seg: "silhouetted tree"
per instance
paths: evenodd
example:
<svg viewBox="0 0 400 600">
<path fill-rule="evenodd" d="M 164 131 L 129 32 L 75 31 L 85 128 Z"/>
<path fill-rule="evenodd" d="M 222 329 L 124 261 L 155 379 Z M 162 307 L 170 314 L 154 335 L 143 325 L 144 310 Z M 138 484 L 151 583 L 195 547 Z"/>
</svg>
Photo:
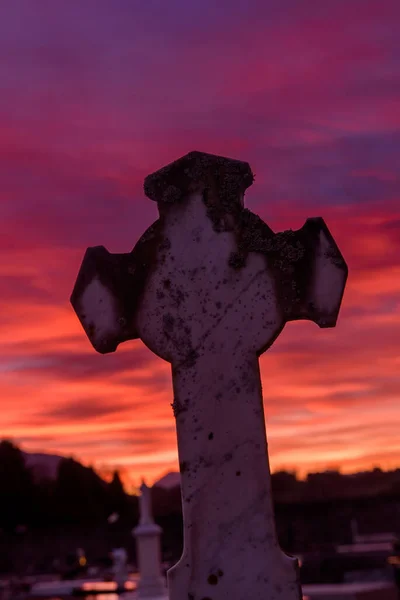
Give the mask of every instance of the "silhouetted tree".
<svg viewBox="0 0 400 600">
<path fill-rule="evenodd" d="M 33 524 L 36 526 L 47 526 L 54 525 L 57 521 L 57 512 L 55 502 L 55 481 L 48 479 L 42 479 L 35 484 L 32 502 L 33 508 Z"/>
<path fill-rule="evenodd" d="M 92 468 L 85 467 L 73 459 L 70 458 L 61 460 L 58 471 L 54 496 L 55 508 L 60 522 L 65 523 L 92 523 L 104 521 L 107 515 L 107 484 L 96 474 Z"/>
<path fill-rule="evenodd" d="M 127 497 L 118 471 L 114 471 L 112 480 L 109 485 L 108 488 L 110 507 L 110 512 L 116 512 L 122 517 L 126 516 L 126 513 L 128 508 Z"/>
<path fill-rule="evenodd" d="M 1 487 L 0 496 L 0 523 L 2 528 L 14 530 L 17 525 L 26 525 L 31 522 L 32 514 L 32 503 L 34 487 L 30 471 L 27 469 L 23 455 L 19 449 L 14 444 L 9 441 L 2 441 L 0 444 L 0 483 Z"/>
</svg>

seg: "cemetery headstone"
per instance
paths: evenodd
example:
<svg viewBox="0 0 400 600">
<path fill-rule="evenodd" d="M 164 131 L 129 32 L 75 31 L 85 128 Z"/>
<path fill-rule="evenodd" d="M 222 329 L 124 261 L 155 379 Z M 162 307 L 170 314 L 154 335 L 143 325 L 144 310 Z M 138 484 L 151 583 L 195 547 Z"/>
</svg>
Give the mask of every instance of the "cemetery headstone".
<svg viewBox="0 0 400 600">
<path fill-rule="evenodd" d="M 181 559 L 168 573 L 169 597 L 173 600 L 299 600 L 301 596 L 297 560 L 283 553 L 278 544 L 274 521 L 259 363 L 259 356 L 270 347 L 288 321 L 302 319 L 314 321 L 319 327 L 335 327 L 347 277 L 347 266 L 323 219 L 309 218 L 300 230 L 274 233 L 268 225 L 244 206 L 244 192 L 253 182 L 253 174 L 248 163 L 199 152 L 192 152 L 147 177 L 144 186 L 145 195 L 157 203 L 160 217 L 143 235 L 130 254 L 111 254 L 102 246 L 87 249 L 71 298 L 73 306 L 93 346 L 101 353 L 113 352 L 122 341 L 140 338 L 149 349 L 171 364 L 174 395 L 172 406 L 176 421 L 182 492 L 184 528 L 184 549 Z"/>
<path fill-rule="evenodd" d="M 139 524 L 133 531 L 136 541 L 137 554 L 140 577 L 137 588 L 137 598 L 162 598 L 167 596 L 167 593 L 164 579 L 161 573 L 161 562 L 160 539 L 162 531 L 160 527 L 155 523 L 152 515 L 151 502 L 151 489 L 143 481 L 141 486 L 140 505 L 140 513 Z"/>
</svg>

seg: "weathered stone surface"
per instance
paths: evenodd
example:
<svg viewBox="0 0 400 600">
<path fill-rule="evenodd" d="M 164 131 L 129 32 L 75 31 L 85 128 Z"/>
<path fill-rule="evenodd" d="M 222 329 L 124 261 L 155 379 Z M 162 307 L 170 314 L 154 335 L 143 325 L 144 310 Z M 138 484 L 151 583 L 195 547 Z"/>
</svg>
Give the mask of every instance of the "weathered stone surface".
<svg viewBox="0 0 400 600">
<path fill-rule="evenodd" d="M 92 343 L 100 351 L 114 350 L 118 343 L 129 337 L 139 337 L 153 352 L 172 364 L 174 399 L 172 406 L 176 419 L 182 487 L 185 544 L 182 559 L 168 574 L 170 599 L 178 600 L 297 600 L 301 597 L 296 560 L 284 555 L 278 545 L 275 533 L 258 356 L 272 344 L 288 320 L 311 319 L 321 327 L 333 327 L 336 323 L 347 276 L 347 267 L 323 219 L 309 219 L 300 230 L 275 234 L 260 218 L 244 208 L 243 194 L 253 179 L 249 164 L 200 153 L 191 153 L 145 179 L 146 195 L 158 202 L 160 218 L 130 254 L 117 258 L 118 273 L 124 273 L 127 264 L 133 265 L 131 276 L 105 276 L 112 263 L 103 261 L 100 274 L 84 261 L 73 296 L 74 305 Z M 109 312 L 101 311 L 97 300 L 100 295 L 108 300 Z M 119 329 L 116 323 L 121 316 L 126 319 L 125 330 Z"/>
<path fill-rule="evenodd" d="M 191 194 L 198 192 L 202 193 L 206 190 L 215 194 L 215 207 L 223 211 L 227 210 L 232 211 L 243 206 L 242 200 L 244 192 L 254 181 L 254 176 L 248 163 L 237 160 L 200 152 L 193 151 L 145 178 L 144 185 L 145 195 L 158 203 L 160 212 L 164 212 L 163 205 L 169 205 L 183 200 Z"/>
<path fill-rule="evenodd" d="M 102 246 L 87 248 L 71 297 L 71 303 L 84 329 L 95 349 L 101 353 L 113 352 L 121 342 L 138 337 L 134 324 L 134 318 L 147 276 L 153 263 L 153 256 L 162 243 L 160 222 L 156 221 L 143 235 L 131 253 L 125 254 L 111 254 Z"/>
</svg>

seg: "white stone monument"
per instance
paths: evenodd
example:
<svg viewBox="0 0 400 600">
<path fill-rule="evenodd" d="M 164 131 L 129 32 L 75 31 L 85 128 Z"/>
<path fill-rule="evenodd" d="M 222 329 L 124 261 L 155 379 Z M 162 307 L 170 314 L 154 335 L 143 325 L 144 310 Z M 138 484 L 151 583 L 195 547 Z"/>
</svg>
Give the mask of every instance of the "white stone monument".
<svg viewBox="0 0 400 600">
<path fill-rule="evenodd" d="M 184 527 L 184 548 L 181 560 L 167 573 L 170 600 L 299 600 L 301 596 L 297 560 L 284 554 L 280 549 L 275 531 L 262 395 L 258 357 L 272 344 L 289 320 L 310 319 L 322 327 L 335 327 L 347 276 L 347 266 L 322 218 L 308 219 L 300 230 L 275 233 L 256 215 L 244 207 L 244 193 L 254 180 L 248 163 L 194 151 L 145 179 L 146 196 L 157 202 L 160 218 L 145 233 L 130 254 L 110 254 L 104 247 L 88 248 L 70 300 L 93 346 L 101 353 L 114 352 L 120 342 L 138 337 L 156 354 L 171 363 L 174 395 L 172 406 L 176 421 L 181 478 Z"/>
<path fill-rule="evenodd" d="M 137 589 L 137 598 L 150 598 L 167 597 L 167 592 L 164 578 L 161 573 L 161 562 L 160 539 L 162 529 L 153 521 L 151 506 L 151 490 L 143 481 L 140 488 L 141 494 L 139 499 L 140 507 L 140 517 L 138 526 L 133 531 L 136 541 L 137 554 L 140 577 Z"/>
</svg>

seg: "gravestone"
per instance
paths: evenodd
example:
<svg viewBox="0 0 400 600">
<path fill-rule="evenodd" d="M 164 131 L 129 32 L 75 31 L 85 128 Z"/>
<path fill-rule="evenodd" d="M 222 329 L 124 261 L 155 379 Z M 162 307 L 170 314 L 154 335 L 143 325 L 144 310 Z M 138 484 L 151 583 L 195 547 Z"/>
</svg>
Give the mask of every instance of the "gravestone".
<svg viewBox="0 0 400 600">
<path fill-rule="evenodd" d="M 151 351 L 171 363 L 174 395 L 172 406 L 176 421 L 182 492 L 184 528 L 184 549 L 181 559 L 168 573 L 169 597 L 174 600 L 295 600 L 301 598 L 297 560 L 284 554 L 279 547 L 275 530 L 259 365 L 259 355 L 272 345 L 288 320 L 309 319 L 321 327 L 335 327 L 347 277 L 347 265 L 322 218 L 308 219 L 300 230 L 276 233 L 256 215 L 244 207 L 244 193 L 254 180 L 248 163 L 198 152 L 193 152 L 145 178 L 144 193 L 157 203 L 160 217 L 144 234 L 129 254 L 111 254 L 102 246 L 87 249 L 71 298 L 72 304 L 93 346 L 101 353 L 113 352 L 124 340 L 140 338 Z"/>
<path fill-rule="evenodd" d="M 136 541 L 138 563 L 140 575 L 135 596 L 140 599 L 143 598 L 163 598 L 167 595 L 165 583 L 164 579 L 161 574 L 161 562 L 160 539 L 162 531 L 160 527 L 155 523 L 152 515 L 151 502 L 151 489 L 143 481 L 140 488 L 141 494 L 139 498 L 140 512 L 139 524 L 133 531 Z"/>
</svg>

